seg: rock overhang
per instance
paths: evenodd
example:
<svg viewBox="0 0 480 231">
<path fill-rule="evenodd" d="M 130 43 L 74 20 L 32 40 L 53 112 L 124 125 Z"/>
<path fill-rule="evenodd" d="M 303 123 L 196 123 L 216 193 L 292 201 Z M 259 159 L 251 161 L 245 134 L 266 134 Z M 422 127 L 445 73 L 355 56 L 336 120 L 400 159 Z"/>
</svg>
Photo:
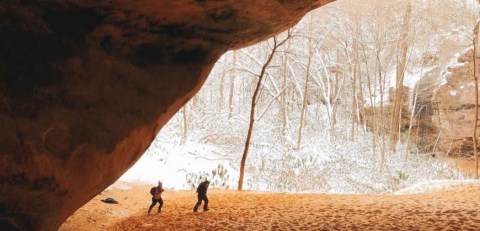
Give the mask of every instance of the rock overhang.
<svg viewBox="0 0 480 231">
<path fill-rule="evenodd" d="M 308 11 L 333 1 L 313 0 L 216 1 L 202 0 L 111 0 L 107 1 L 87 0 L 7 0 L 0 3 L 0 159 L 2 166 L 0 173 L 0 228 L 23 230 L 54 230 L 74 211 L 112 183 L 140 157 L 162 127 L 201 87 L 217 58 L 225 51 L 253 44 L 283 31 L 294 25 Z"/>
</svg>

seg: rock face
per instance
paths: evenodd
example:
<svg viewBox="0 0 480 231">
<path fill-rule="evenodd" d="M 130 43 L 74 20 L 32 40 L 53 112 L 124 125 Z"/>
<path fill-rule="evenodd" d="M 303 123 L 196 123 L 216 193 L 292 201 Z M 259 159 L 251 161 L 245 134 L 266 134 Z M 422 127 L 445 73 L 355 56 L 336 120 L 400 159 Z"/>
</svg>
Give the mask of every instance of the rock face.
<svg viewBox="0 0 480 231">
<path fill-rule="evenodd" d="M 446 72 L 443 77 L 444 81 L 433 94 L 432 105 L 434 110 L 433 123 L 441 130 L 443 137 L 447 141 L 459 141 L 454 146 L 461 146 L 466 142 L 471 149 L 471 138 L 473 134 L 475 115 L 475 88 L 473 76 L 473 49 L 469 49 L 462 54 L 452 66 L 448 67 Z"/>
<path fill-rule="evenodd" d="M 307 12 L 334 0 L 265 0 L 261 1 L 231 0 L 220 1 L 204 0 L 3 0 L 0 4 L 0 230 L 56 230 L 67 217 L 113 182 L 140 157 L 165 123 L 200 89 L 217 58 L 227 50 L 255 43 L 291 27 Z"/>
</svg>

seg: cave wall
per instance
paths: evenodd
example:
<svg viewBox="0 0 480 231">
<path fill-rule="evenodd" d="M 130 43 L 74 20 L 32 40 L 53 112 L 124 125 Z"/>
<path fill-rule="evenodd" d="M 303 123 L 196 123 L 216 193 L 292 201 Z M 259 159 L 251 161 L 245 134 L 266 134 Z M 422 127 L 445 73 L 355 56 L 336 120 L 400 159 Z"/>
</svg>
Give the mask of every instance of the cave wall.
<svg viewBox="0 0 480 231">
<path fill-rule="evenodd" d="M 223 52 L 256 43 L 291 27 L 307 12 L 333 1 L 329 0 L 265 0 L 261 1 L 233 0 L 218 1 L 204 0 L 3 0 L 0 4 L 0 230 L 56 230 L 67 217 L 117 179 L 134 164 L 148 147 L 162 127 L 201 87 L 215 62 Z"/>
</svg>

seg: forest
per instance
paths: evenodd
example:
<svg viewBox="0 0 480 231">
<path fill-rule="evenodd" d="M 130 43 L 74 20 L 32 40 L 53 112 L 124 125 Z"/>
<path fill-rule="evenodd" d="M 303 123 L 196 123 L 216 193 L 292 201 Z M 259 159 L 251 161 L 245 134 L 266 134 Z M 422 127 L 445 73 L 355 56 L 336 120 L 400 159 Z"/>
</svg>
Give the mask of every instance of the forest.
<svg viewBox="0 0 480 231">
<path fill-rule="evenodd" d="M 336 2 L 310 13 L 293 28 L 259 44 L 225 53 L 216 64 L 202 90 L 179 111 L 161 131 L 144 156 L 120 180 L 156 182 L 160 177 L 168 188 L 192 188 L 205 179 L 211 180 L 212 187 L 269 191 L 344 193 L 390 193 L 418 183 L 438 180 L 467 179 L 478 177 L 474 172 L 465 172 L 448 162 L 452 159 L 464 159 L 472 163 L 477 159 L 476 131 L 478 114 L 478 95 L 476 54 L 479 10 L 471 1 L 453 0 L 392 1 L 370 0 L 360 2 L 347 0 Z M 458 105 L 459 97 L 466 98 L 467 103 Z M 459 84 L 457 89 L 452 89 L 453 84 Z"/>
</svg>

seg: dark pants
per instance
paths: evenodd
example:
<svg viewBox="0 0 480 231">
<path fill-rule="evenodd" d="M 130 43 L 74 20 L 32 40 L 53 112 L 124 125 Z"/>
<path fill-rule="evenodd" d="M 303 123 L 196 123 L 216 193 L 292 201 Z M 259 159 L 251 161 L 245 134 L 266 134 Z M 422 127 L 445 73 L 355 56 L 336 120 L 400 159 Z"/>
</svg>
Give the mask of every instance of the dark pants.
<svg viewBox="0 0 480 231">
<path fill-rule="evenodd" d="M 156 198 L 152 197 L 152 203 L 149 208 L 148 211 L 148 213 L 149 215 L 152 209 L 156 204 L 158 202 L 160 204 L 158 210 L 159 214 L 161 211 L 162 206 L 163 208 L 163 201 L 161 197 L 158 199 L 154 199 Z"/>
<path fill-rule="evenodd" d="M 208 209 L 208 197 L 205 195 L 201 195 L 199 194 L 197 195 L 198 201 L 195 206 L 194 209 L 195 213 L 197 211 L 202 202 L 202 200 L 205 202 L 203 207 L 204 211 L 207 211 Z"/>
</svg>

